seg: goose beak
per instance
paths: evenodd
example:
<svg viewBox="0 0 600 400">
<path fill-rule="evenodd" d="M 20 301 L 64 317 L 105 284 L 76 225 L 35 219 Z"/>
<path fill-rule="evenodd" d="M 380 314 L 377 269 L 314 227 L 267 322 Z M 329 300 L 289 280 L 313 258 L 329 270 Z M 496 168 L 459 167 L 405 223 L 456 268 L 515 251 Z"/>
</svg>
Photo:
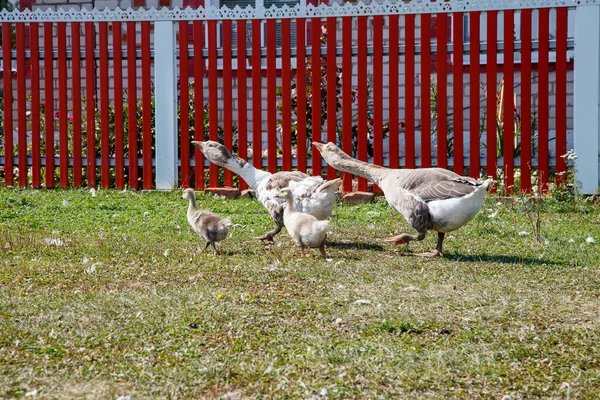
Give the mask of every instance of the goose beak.
<svg viewBox="0 0 600 400">
<path fill-rule="evenodd" d="M 195 146 L 199 148 L 202 152 L 203 148 L 204 142 L 200 141 L 192 141 L 191 143 Z"/>
<path fill-rule="evenodd" d="M 325 145 L 324 143 L 316 142 L 312 142 L 313 146 L 321 153 L 323 152 Z"/>
</svg>

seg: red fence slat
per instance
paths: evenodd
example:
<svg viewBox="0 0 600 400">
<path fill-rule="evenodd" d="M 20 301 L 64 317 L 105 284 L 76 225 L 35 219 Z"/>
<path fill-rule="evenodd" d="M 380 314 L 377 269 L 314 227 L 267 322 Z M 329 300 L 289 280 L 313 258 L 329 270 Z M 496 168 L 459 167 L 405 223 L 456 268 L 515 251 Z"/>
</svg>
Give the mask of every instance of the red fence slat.
<svg viewBox="0 0 600 400">
<path fill-rule="evenodd" d="M 46 188 L 54 188 L 54 122 L 55 118 L 54 111 L 54 74 L 53 51 L 53 24 L 47 21 L 44 25 L 44 88 L 45 110 L 45 152 L 46 156 L 45 177 L 45 184 Z M 7 93 L 5 84 L 5 95 Z M 9 181 L 7 174 L 7 185 Z M 10 103 L 5 99 L 5 103 Z M 5 154 L 10 154 L 7 150 Z M 7 164 L 6 169 L 10 169 Z M 9 117 L 5 116 L 6 120 Z"/>
<path fill-rule="evenodd" d="M 549 8 L 542 8 L 538 10 L 539 16 L 539 50 L 538 73 L 538 104 L 539 112 L 538 119 L 539 123 L 538 140 L 538 177 L 541 181 L 543 190 L 547 190 L 547 186 L 549 170 L 548 162 L 549 162 L 548 150 L 549 128 L 549 67 L 548 63 L 549 43 Z"/>
<path fill-rule="evenodd" d="M 67 38 L 66 27 L 66 23 L 60 22 L 57 25 L 58 47 L 58 102 L 59 108 L 58 112 L 59 118 L 59 159 L 60 187 L 65 188 L 69 185 L 69 165 L 68 142 L 68 100 L 67 71 L 67 51 L 66 44 Z"/>
<path fill-rule="evenodd" d="M 307 168 L 306 125 L 306 74 L 306 44 L 305 40 L 306 30 L 306 20 L 303 18 L 296 18 L 297 61 L 296 75 L 297 93 L 297 167 L 299 171 L 306 172 Z"/>
<path fill-rule="evenodd" d="M 313 142 L 321 142 L 321 120 L 322 116 L 321 109 L 321 43 L 320 39 L 321 33 L 321 23 L 320 18 L 311 18 L 311 46 L 312 54 L 311 59 L 312 67 L 311 65 L 312 109 L 311 115 L 312 119 L 311 124 L 312 133 L 311 137 Z M 320 177 L 322 166 L 321 156 L 319 152 L 313 149 L 312 154 L 312 174 Z"/>
<path fill-rule="evenodd" d="M 276 31 L 276 19 L 268 19 L 266 23 L 266 31 L 269 33 L 266 35 L 267 49 L 267 72 L 267 122 L 267 155 L 268 171 L 274 174 L 277 170 L 277 81 L 277 65 L 276 67 L 277 56 L 276 35 L 272 33 Z"/>
<path fill-rule="evenodd" d="M 497 148 L 496 144 L 497 140 L 496 104 L 497 80 L 497 11 L 487 11 L 487 47 L 486 70 L 486 93 L 487 97 L 486 108 L 486 176 L 496 177 L 497 156 L 496 155 Z"/>
<path fill-rule="evenodd" d="M 291 45 L 290 41 L 291 35 L 291 30 L 290 19 L 281 19 L 281 49 L 282 53 L 281 60 L 282 65 L 281 72 L 282 79 L 281 80 L 282 87 L 281 96 L 282 107 L 281 114 L 282 128 L 281 126 L 282 142 L 282 170 L 289 171 L 292 169 L 292 157 L 291 153 L 292 147 L 291 120 Z"/>
<path fill-rule="evenodd" d="M 218 106 L 219 102 L 218 93 L 218 85 L 217 46 L 217 20 L 210 20 L 208 23 L 208 64 L 208 101 L 209 107 L 208 111 L 209 115 L 209 138 L 213 141 L 219 141 L 218 134 Z M 218 187 L 219 169 L 216 164 L 210 162 L 209 171 L 209 187 Z"/>
<path fill-rule="evenodd" d="M 470 164 L 469 168 L 470 176 L 474 178 L 479 178 L 480 174 L 480 80 L 480 53 L 479 49 L 480 37 L 480 12 L 470 12 L 470 56 L 469 61 L 470 67 L 469 90 L 469 101 L 470 135 L 469 139 L 470 147 L 469 152 Z"/>
<path fill-rule="evenodd" d="M 342 26 L 342 141 L 341 145 L 344 152 L 351 155 L 352 149 L 352 135 L 349 133 L 352 132 L 352 101 L 353 97 L 352 82 L 352 41 L 353 17 L 343 17 Z M 348 192 L 352 191 L 352 174 L 348 173 L 343 173 L 343 191 Z"/>
<path fill-rule="evenodd" d="M 447 36 L 447 14 L 437 14 L 437 34 L 436 40 L 438 53 L 437 56 L 437 95 L 436 99 L 437 103 L 437 166 L 443 168 L 448 168 L 447 151 L 448 144 L 447 117 L 447 43 L 449 39 Z"/>
<path fill-rule="evenodd" d="M 153 182 L 152 160 L 153 156 L 152 151 L 152 97 L 151 88 L 152 86 L 151 77 L 150 36 L 151 26 L 149 21 L 141 22 L 142 72 L 142 149 L 143 157 L 142 161 L 143 169 L 143 189 L 151 189 Z"/>
<path fill-rule="evenodd" d="M 415 107 L 415 103 L 414 99 L 415 95 L 415 71 L 414 67 L 415 63 L 415 17 L 413 14 L 404 16 L 405 30 L 405 89 L 405 155 L 405 164 L 406 168 L 414 168 L 416 164 L 415 155 L 415 116 L 414 111 Z"/>
<path fill-rule="evenodd" d="M 81 87 L 81 42 L 80 31 L 81 25 L 77 22 L 71 23 L 71 37 L 72 57 L 71 64 L 72 104 L 72 142 L 73 164 L 73 183 L 74 187 L 78 188 L 82 186 L 82 133 L 81 128 L 82 120 Z"/>
<path fill-rule="evenodd" d="M 530 193 L 531 189 L 531 124 L 532 120 L 531 109 L 531 83 L 532 79 L 531 72 L 532 11 L 533 10 L 522 10 L 521 15 L 521 41 L 522 45 L 521 54 L 521 106 L 520 110 L 521 122 L 521 162 L 521 185 L 520 190 L 526 193 Z"/>
<path fill-rule="evenodd" d="M 565 174 L 567 170 L 566 161 L 564 157 L 567 151 L 567 48 L 567 44 L 568 8 L 557 8 L 556 61 L 556 143 L 556 183 L 559 184 L 565 183 L 567 178 Z"/>
<path fill-rule="evenodd" d="M 188 38 L 188 21 L 179 21 L 179 39 L 180 59 L 179 64 L 180 68 L 179 79 L 180 94 L 179 98 L 180 110 L 180 160 L 181 164 L 180 169 L 180 183 L 183 188 L 188 188 L 190 185 L 190 148 L 189 125 L 189 69 Z"/>
<path fill-rule="evenodd" d="M 136 45 L 136 22 L 127 22 L 127 69 L 128 73 L 127 90 L 128 120 L 128 150 L 129 168 L 128 172 L 129 178 L 129 187 L 133 189 L 138 189 L 138 138 L 137 115 L 137 68 Z"/>
<path fill-rule="evenodd" d="M 252 20 L 252 108 L 252 163 L 255 168 L 262 169 L 262 83 L 261 58 L 261 20 Z"/>
<path fill-rule="evenodd" d="M 14 186 L 13 161 L 13 106 L 12 73 L 12 53 L 11 55 L 12 45 L 11 40 L 4 40 L 2 44 L 2 49 L 3 55 L 2 59 L 3 63 L 3 71 L 11 71 L 8 73 L 3 73 L 4 107 L 4 138 L 5 160 L 4 170 L 5 178 L 5 186 Z M 11 38 L 11 23 L 2 23 L 2 34 L 4 38 Z"/>
<path fill-rule="evenodd" d="M 114 152 L 115 156 L 115 187 L 118 189 L 124 189 L 124 156 L 123 101 L 123 78 L 122 73 L 123 69 L 122 56 L 122 26 L 121 22 L 112 22 L 113 40 L 113 53 L 114 99 L 114 132 L 115 148 Z"/>
<path fill-rule="evenodd" d="M 368 143 L 367 110 L 368 103 L 367 92 L 367 68 L 368 64 L 367 55 L 367 27 L 368 17 L 364 16 L 357 17 L 358 23 L 358 67 L 357 71 L 358 85 L 357 102 L 358 100 L 358 159 L 361 161 L 367 161 L 368 153 Z M 366 178 L 358 177 L 358 191 L 367 191 L 367 183 Z"/>
<path fill-rule="evenodd" d="M 85 100 L 86 110 L 86 132 L 87 148 L 86 152 L 87 164 L 87 185 L 92 188 L 96 187 L 96 163 L 95 140 L 95 100 L 94 96 L 96 84 L 95 65 L 94 61 L 95 39 L 95 27 L 93 22 L 85 22 L 85 28 L 86 83 L 87 82 L 92 84 L 86 84 L 86 96 Z"/>
<path fill-rule="evenodd" d="M 232 113 L 233 111 L 231 105 L 233 104 L 232 97 L 232 69 L 231 48 L 232 36 L 231 31 L 232 27 L 231 20 L 222 20 L 223 49 L 223 105 L 223 124 L 224 144 L 231 152 L 233 149 L 233 141 L 232 130 L 233 120 Z M 233 187 L 233 174 L 230 170 L 226 169 L 224 171 L 224 186 Z"/>
<path fill-rule="evenodd" d="M 101 22 L 98 24 L 99 30 L 99 64 L 100 116 L 100 140 L 101 162 L 101 188 L 110 188 L 110 136 L 109 104 L 109 82 L 108 43 L 108 26 L 107 22 Z"/>
<path fill-rule="evenodd" d="M 384 25 L 383 16 L 375 16 L 373 19 L 373 56 L 372 60 L 373 68 L 373 156 L 374 164 L 379 165 L 383 165 L 383 23 Z"/>
<path fill-rule="evenodd" d="M 237 70 L 238 84 L 237 88 L 238 102 L 238 156 L 247 161 L 247 94 L 246 39 L 246 20 L 238 20 L 236 25 L 237 27 Z M 239 188 L 242 190 L 247 189 L 247 184 L 243 179 L 239 178 Z"/>
<path fill-rule="evenodd" d="M 503 116 L 503 155 L 504 163 L 505 191 L 509 194 L 513 192 L 514 178 L 514 101 L 514 11 L 506 10 L 504 13 L 504 93 Z"/>
<path fill-rule="evenodd" d="M 327 107 L 327 142 L 337 143 L 337 92 L 337 57 L 336 52 L 337 48 L 336 31 L 336 24 L 337 20 L 334 16 L 327 18 Z M 336 176 L 336 170 L 327 164 L 327 179 L 334 179 Z"/>
<path fill-rule="evenodd" d="M 464 174 L 464 161 L 463 132 L 464 125 L 463 122 L 463 83 L 464 79 L 463 74 L 463 13 L 454 13 L 453 18 L 453 108 L 453 171 L 461 175 Z"/>
<path fill-rule="evenodd" d="M 399 168 L 399 157 L 398 100 L 398 65 L 399 61 L 398 32 L 399 15 L 389 15 L 389 22 L 389 87 L 388 91 L 389 103 L 389 166 L 391 168 Z"/>
<path fill-rule="evenodd" d="M 25 23 L 16 23 L 16 39 L 17 61 L 17 93 L 18 115 L 18 172 L 18 182 L 19 186 L 24 187 L 28 185 L 27 145 L 27 123 L 26 108 L 27 104 L 26 81 L 25 58 Z"/>
<path fill-rule="evenodd" d="M 421 30 L 421 73 L 420 77 L 421 89 L 421 120 L 420 124 L 421 138 L 421 167 L 431 167 L 431 123 L 430 86 L 431 82 L 430 75 L 430 54 L 431 50 L 430 35 L 431 18 L 430 14 L 423 14 L 420 16 L 421 22 L 421 27 L 428 27 Z"/>
<path fill-rule="evenodd" d="M 40 70 L 39 47 L 39 23 L 32 23 L 30 26 L 30 47 L 31 55 L 30 62 L 31 68 L 30 72 L 31 90 L 31 127 L 32 149 L 32 185 L 35 189 L 41 187 L 41 174 L 40 129 Z"/>
<path fill-rule="evenodd" d="M 199 141 L 204 141 L 204 111 L 203 86 L 204 62 L 202 56 L 202 52 L 204 40 L 204 31 L 202 21 L 196 20 L 193 23 L 194 59 L 194 108 L 195 112 L 194 119 L 194 140 Z M 204 156 L 200 149 L 194 146 L 195 170 L 195 188 L 201 190 L 205 188 L 205 177 Z"/>
</svg>

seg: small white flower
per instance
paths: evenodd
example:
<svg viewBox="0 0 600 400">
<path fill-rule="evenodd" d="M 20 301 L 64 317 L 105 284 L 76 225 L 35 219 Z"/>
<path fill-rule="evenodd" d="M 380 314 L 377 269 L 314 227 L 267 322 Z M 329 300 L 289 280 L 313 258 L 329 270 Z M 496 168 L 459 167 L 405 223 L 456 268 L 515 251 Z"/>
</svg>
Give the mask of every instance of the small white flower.
<svg viewBox="0 0 600 400">
<path fill-rule="evenodd" d="M 322 388 L 320 391 L 320 395 L 323 396 L 327 396 L 327 394 L 328 392 L 326 388 Z"/>
<path fill-rule="evenodd" d="M 354 304 L 361 305 L 367 305 L 371 304 L 371 301 L 369 300 L 363 299 L 359 299 L 354 302 Z"/>
<path fill-rule="evenodd" d="M 30 391 L 25 394 L 25 397 L 33 397 L 37 395 L 38 391 L 39 390 L 35 389 L 31 391 Z"/>
<path fill-rule="evenodd" d="M 83 263 L 86 264 L 90 261 L 89 258 L 85 257 L 83 259 Z"/>
<path fill-rule="evenodd" d="M 520 236 L 526 236 L 530 233 L 526 231 L 525 231 L 521 231 L 517 234 Z"/>
<path fill-rule="evenodd" d="M 66 207 L 69 206 L 69 201 L 65 199 L 62 201 L 62 205 Z"/>
<path fill-rule="evenodd" d="M 64 243 L 62 239 L 58 238 L 54 239 L 50 238 L 46 238 L 44 239 L 46 243 L 46 244 L 50 246 L 51 245 L 60 246 L 64 245 Z"/>
<path fill-rule="evenodd" d="M 593 237 L 589 236 L 586 238 L 586 242 L 590 244 L 591 244 L 595 243 L 595 239 Z"/>
<path fill-rule="evenodd" d="M 92 197 L 96 197 L 97 196 L 96 189 L 94 188 L 90 188 L 90 192 Z"/>
<path fill-rule="evenodd" d="M 567 241 L 570 243 L 574 243 L 576 241 L 572 238 L 571 238 Z"/>
<path fill-rule="evenodd" d="M 343 320 L 341 319 L 343 318 L 336 318 L 335 323 L 337 325 L 341 324 Z"/>
<path fill-rule="evenodd" d="M 143 216 L 144 215 L 146 217 L 150 215 L 150 213 L 151 212 L 148 211 L 144 212 Z"/>
</svg>

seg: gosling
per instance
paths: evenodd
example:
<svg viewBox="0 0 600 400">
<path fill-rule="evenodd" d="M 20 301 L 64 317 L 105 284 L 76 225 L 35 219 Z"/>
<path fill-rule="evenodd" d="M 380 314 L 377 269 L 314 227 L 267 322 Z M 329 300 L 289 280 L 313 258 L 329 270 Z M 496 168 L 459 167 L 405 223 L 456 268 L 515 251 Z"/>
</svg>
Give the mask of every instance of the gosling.
<svg viewBox="0 0 600 400">
<path fill-rule="evenodd" d="M 187 219 L 192 229 L 200 236 L 206 240 L 206 245 L 202 251 L 203 252 L 211 245 L 217 255 L 220 254 L 216 247 L 215 243 L 223 240 L 227 237 L 229 228 L 232 224 L 229 217 L 223 219 L 219 216 L 206 210 L 199 210 L 196 205 L 196 199 L 193 189 L 188 189 L 183 190 L 182 198 L 189 201 L 189 204 L 187 212 Z"/>
<path fill-rule="evenodd" d="M 319 248 L 320 252 L 323 257 L 327 257 L 325 249 L 325 239 L 330 229 L 328 221 L 321 221 L 312 215 L 307 213 L 298 212 L 295 208 L 292 190 L 289 188 L 284 188 L 279 192 L 278 197 L 286 200 L 287 204 L 283 214 L 284 224 L 290 236 L 300 248 L 303 258 L 306 258 L 305 248 Z"/>
</svg>

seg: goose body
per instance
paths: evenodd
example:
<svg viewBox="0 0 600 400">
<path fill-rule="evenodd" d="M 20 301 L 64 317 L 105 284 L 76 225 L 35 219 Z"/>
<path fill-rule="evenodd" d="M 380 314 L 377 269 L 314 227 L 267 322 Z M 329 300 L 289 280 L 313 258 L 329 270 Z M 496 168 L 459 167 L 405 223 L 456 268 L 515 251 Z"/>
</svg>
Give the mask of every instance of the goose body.
<svg viewBox="0 0 600 400">
<path fill-rule="evenodd" d="M 390 206 L 402 214 L 408 223 L 417 231 L 417 235 L 403 234 L 387 239 L 398 244 L 423 239 L 428 230 L 438 231 L 438 243 L 435 251 L 421 254 L 425 256 L 441 255 L 444 235 L 463 226 L 475 217 L 482 207 L 486 190 L 492 180 L 480 181 L 469 177 L 461 176 L 451 171 L 440 168 L 406 169 L 390 169 L 369 164 L 353 159 L 332 143 L 325 144 L 313 143 L 321 153 L 328 164 L 339 170 L 361 176 L 378 185 L 382 190 Z"/>
<path fill-rule="evenodd" d="M 324 247 L 325 240 L 330 228 L 328 221 L 319 220 L 314 216 L 310 214 L 297 211 L 293 199 L 293 189 L 289 188 L 284 188 L 278 196 L 286 201 L 287 204 L 283 214 L 284 224 L 289 234 L 296 244 L 300 247 L 303 257 L 305 257 L 305 248 L 320 248 L 321 254 L 326 258 L 326 253 Z"/>
<path fill-rule="evenodd" d="M 299 171 L 282 171 L 273 174 L 256 168 L 246 161 L 232 155 L 226 147 L 214 141 L 191 141 L 195 146 L 199 148 L 210 162 L 228 169 L 241 176 L 254 191 L 257 199 L 267 210 L 276 224 L 275 228 L 257 239 L 272 241 L 274 236 L 279 233 L 284 225 L 283 214 L 286 205 L 286 201 L 278 197 L 279 192 L 283 189 L 288 187 L 292 189 L 293 201 L 297 211 L 309 214 L 320 220 L 324 219 L 330 216 L 336 200 L 336 192 L 341 183 L 341 178 L 330 181 L 325 181 L 320 177 L 313 177 Z"/>
<path fill-rule="evenodd" d="M 231 226 L 231 222 L 230 218 L 223 218 L 209 211 L 200 209 L 197 208 L 194 192 L 192 189 L 185 189 L 181 198 L 188 200 L 189 204 L 186 216 L 190 227 L 200 236 L 206 241 L 206 245 L 203 251 L 207 249 L 211 244 L 216 254 L 219 253 L 216 247 L 215 243 L 224 240 L 228 234 L 229 226 Z"/>
</svg>

